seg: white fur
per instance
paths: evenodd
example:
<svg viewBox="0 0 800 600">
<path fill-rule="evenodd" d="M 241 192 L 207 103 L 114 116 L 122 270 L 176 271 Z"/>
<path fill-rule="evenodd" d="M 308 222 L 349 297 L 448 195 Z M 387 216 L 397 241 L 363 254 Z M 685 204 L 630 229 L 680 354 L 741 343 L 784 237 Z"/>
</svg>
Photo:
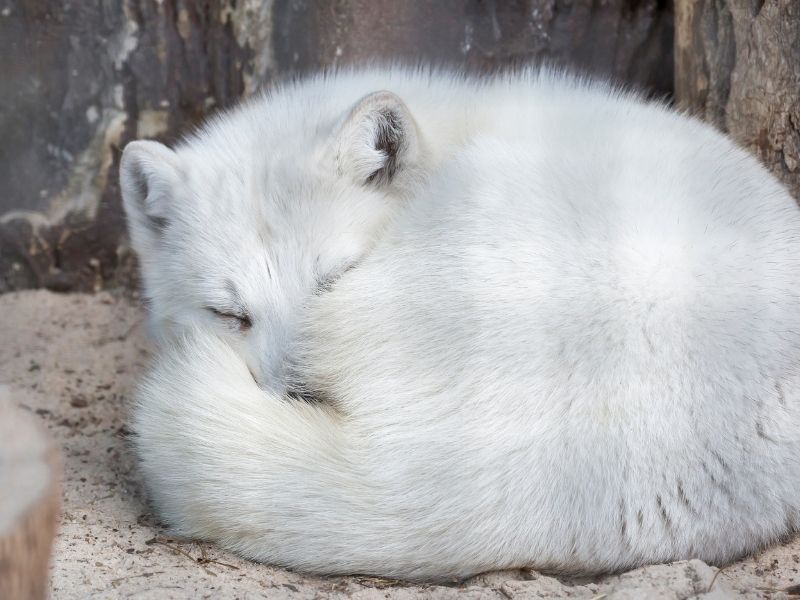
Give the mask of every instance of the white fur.
<svg viewBox="0 0 800 600">
<path fill-rule="evenodd" d="M 254 559 L 322 573 L 368 573 L 415 579 L 461 577 L 484 570 L 519 566 L 587 573 L 692 557 L 721 564 L 794 532 L 800 504 L 800 214 L 793 199 L 759 163 L 709 127 L 628 94 L 556 74 L 531 71 L 480 82 L 440 74 L 378 69 L 321 77 L 277 91 L 221 118 L 178 150 L 163 173 L 148 171 L 149 148 L 141 147 L 122 164 L 126 204 L 162 348 L 138 396 L 134 417 L 137 450 L 156 507 L 178 533 L 214 541 Z M 375 107 L 394 107 L 406 143 L 395 178 L 363 180 L 376 165 L 369 134 Z M 251 332 L 227 330 L 202 308 L 224 300 L 233 287 L 254 318 Z M 164 229 L 143 222 L 151 192 L 175 181 Z M 288 388 L 320 399 L 315 404 L 283 397 Z M 340 277 L 315 293 L 319 275 Z"/>
</svg>

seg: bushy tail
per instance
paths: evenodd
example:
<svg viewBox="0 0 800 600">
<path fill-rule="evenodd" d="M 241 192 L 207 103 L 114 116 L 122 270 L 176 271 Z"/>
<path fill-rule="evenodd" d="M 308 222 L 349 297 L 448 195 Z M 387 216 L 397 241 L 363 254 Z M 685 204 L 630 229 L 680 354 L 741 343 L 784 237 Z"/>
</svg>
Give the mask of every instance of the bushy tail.
<svg viewBox="0 0 800 600">
<path fill-rule="evenodd" d="M 364 557 L 352 554 L 364 545 L 358 533 L 375 504 L 369 501 L 352 444 L 346 438 L 346 426 L 340 415 L 327 406 L 283 399 L 266 393 L 256 385 L 242 360 L 226 343 L 205 334 L 194 333 L 175 347 L 163 351 L 139 389 L 132 416 L 136 447 L 152 502 L 177 534 L 214 541 L 251 558 L 291 567 L 317 571 L 345 571 L 364 567 Z"/>
</svg>

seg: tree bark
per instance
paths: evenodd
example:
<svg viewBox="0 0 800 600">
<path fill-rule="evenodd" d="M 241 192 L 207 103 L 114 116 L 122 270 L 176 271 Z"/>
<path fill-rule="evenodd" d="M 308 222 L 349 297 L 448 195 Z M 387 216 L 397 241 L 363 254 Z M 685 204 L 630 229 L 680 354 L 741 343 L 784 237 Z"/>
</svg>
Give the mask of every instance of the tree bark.
<svg viewBox="0 0 800 600">
<path fill-rule="evenodd" d="M 756 154 L 788 187 L 795 197 L 800 200 L 800 3 L 795 0 L 676 0 L 675 91 L 678 104 L 710 122 Z"/>
<path fill-rule="evenodd" d="M 38 600 L 46 598 L 48 586 L 48 567 L 58 519 L 60 502 L 58 479 L 58 458 L 55 450 L 42 430 L 33 418 L 15 407 L 0 387 L 0 599 Z"/>
<path fill-rule="evenodd" d="M 504 67 L 536 64 L 544 61 L 575 67 L 590 73 L 614 78 L 660 94 L 672 92 L 672 13 L 670 3 L 665 0 L 442 0 L 435 1 L 351 0 L 308 2 L 294 0 L 275 0 L 274 18 L 275 58 L 285 71 L 302 71 L 326 66 L 375 61 L 431 62 L 474 71 L 485 71 Z"/>
</svg>

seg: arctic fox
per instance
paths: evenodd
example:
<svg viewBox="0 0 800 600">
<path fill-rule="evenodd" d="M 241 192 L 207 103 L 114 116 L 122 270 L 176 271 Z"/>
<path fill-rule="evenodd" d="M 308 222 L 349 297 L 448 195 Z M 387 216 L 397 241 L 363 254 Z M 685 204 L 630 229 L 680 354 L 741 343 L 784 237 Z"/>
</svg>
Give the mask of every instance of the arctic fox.
<svg viewBox="0 0 800 600">
<path fill-rule="evenodd" d="M 217 119 L 173 151 L 149 141 L 129 144 L 121 164 L 124 200 L 160 345 L 153 368 L 142 383 L 133 415 L 136 446 L 153 503 L 178 534 L 215 541 L 252 559 L 319 573 L 365 573 L 411 579 L 461 578 L 485 570 L 526 566 L 550 571 L 593 573 L 694 556 L 719 565 L 795 532 L 800 506 L 800 211 L 791 196 L 757 161 L 709 126 L 610 86 L 539 69 L 479 81 L 439 72 L 375 69 L 320 76 L 274 90 Z"/>
</svg>

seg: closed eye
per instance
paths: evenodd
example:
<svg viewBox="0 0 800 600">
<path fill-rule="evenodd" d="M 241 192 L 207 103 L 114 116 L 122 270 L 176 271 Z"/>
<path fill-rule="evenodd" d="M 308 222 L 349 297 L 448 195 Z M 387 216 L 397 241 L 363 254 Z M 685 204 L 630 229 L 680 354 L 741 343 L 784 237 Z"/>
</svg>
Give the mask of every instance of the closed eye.
<svg viewBox="0 0 800 600">
<path fill-rule="evenodd" d="M 252 319 L 247 313 L 238 313 L 230 312 L 226 310 L 213 307 L 208 307 L 206 308 L 217 317 L 236 327 L 241 332 L 246 332 L 252 328 Z"/>
</svg>

